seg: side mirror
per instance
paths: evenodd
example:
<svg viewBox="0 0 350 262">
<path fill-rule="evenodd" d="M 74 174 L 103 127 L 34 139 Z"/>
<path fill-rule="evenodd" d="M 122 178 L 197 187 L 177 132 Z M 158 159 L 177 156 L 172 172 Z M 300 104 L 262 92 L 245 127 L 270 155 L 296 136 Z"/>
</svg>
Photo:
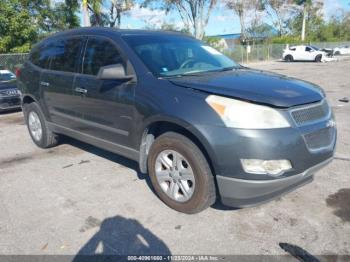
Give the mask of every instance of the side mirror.
<svg viewBox="0 0 350 262">
<path fill-rule="evenodd" d="M 97 75 L 97 78 L 103 80 L 130 80 L 135 77 L 133 76 L 135 75 L 126 75 L 125 69 L 123 65 L 121 64 L 112 64 L 114 65 L 110 65 L 102 67 L 101 67 Z"/>
</svg>

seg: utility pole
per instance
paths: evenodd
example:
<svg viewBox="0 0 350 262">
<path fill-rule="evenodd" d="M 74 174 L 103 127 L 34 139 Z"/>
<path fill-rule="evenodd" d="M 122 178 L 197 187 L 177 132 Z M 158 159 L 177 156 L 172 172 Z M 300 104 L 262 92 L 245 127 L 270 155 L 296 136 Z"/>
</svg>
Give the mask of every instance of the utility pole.
<svg viewBox="0 0 350 262">
<path fill-rule="evenodd" d="M 87 0 L 83 0 L 82 3 L 82 7 L 83 23 L 83 27 L 89 27 L 91 26 L 90 21 L 88 10 L 88 5 Z"/>
<path fill-rule="evenodd" d="M 307 11 L 305 6 L 305 2 L 304 4 L 303 17 L 302 26 L 301 41 L 304 41 L 305 39 L 305 33 L 306 21 Z"/>
</svg>

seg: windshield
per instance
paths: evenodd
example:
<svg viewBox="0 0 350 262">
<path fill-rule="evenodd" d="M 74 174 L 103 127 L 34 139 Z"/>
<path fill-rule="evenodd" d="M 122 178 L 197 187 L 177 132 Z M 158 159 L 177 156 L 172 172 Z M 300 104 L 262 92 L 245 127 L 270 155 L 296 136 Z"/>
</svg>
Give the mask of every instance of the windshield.
<svg viewBox="0 0 350 262">
<path fill-rule="evenodd" d="M 12 80 L 16 78 L 15 75 L 9 72 L 10 73 L 0 73 L 0 81 L 8 81 Z"/>
<path fill-rule="evenodd" d="M 173 36 L 169 35 L 157 36 L 147 36 L 143 35 L 133 36 L 130 35 L 122 37 L 134 51 L 147 67 L 155 76 L 162 77 L 166 77 L 193 74 L 199 74 L 205 72 L 227 70 L 240 67 L 240 65 L 236 63 L 210 46 L 208 46 L 201 42 L 191 38 L 182 36 Z"/>
<path fill-rule="evenodd" d="M 319 48 L 314 46 L 311 46 L 314 50 L 319 51 Z"/>
</svg>

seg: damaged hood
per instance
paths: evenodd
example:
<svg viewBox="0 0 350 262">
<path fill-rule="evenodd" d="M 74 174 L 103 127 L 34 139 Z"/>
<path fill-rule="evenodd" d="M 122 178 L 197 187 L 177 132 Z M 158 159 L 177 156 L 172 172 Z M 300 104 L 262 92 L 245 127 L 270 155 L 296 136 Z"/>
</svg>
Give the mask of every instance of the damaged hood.
<svg viewBox="0 0 350 262">
<path fill-rule="evenodd" d="M 271 105 L 277 107 L 290 107 L 315 102 L 322 100 L 324 96 L 322 91 L 318 86 L 311 83 L 273 73 L 248 69 L 238 69 L 234 70 L 221 72 L 211 72 L 195 75 L 185 76 L 169 79 L 175 85 L 198 90 L 213 94 L 246 100 L 258 103 Z"/>
</svg>

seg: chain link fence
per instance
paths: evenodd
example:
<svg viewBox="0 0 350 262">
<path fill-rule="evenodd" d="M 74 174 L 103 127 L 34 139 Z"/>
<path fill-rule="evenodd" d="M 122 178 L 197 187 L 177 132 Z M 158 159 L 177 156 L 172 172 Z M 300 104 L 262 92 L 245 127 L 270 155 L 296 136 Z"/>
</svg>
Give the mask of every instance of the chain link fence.
<svg viewBox="0 0 350 262">
<path fill-rule="evenodd" d="M 246 64 L 250 62 L 278 60 L 282 59 L 282 55 L 283 51 L 286 47 L 286 44 L 254 44 L 250 45 L 250 52 L 248 52 L 249 48 L 245 45 L 235 44 L 228 47 L 222 48 L 216 46 L 219 50 L 239 63 Z M 13 53 L 11 54 L 0 54 L 0 68 L 8 69 L 14 71 L 15 67 L 23 63 L 28 57 L 28 53 Z M 321 49 L 326 48 L 333 48 L 343 46 L 350 46 L 350 42 L 323 42 L 319 43 L 310 43 L 310 45 L 315 46 Z M 290 47 L 294 44 L 289 44 Z"/>
<path fill-rule="evenodd" d="M 23 63 L 28 57 L 28 53 L 12 53 L 10 54 L 0 54 L 0 69 L 7 69 L 13 72 L 17 66 Z"/>
<path fill-rule="evenodd" d="M 287 44 L 253 44 L 249 47 L 246 45 L 235 44 L 227 48 L 218 48 L 222 52 L 236 61 L 243 64 L 246 64 L 250 62 L 277 60 L 282 59 L 283 50 L 286 48 Z M 346 46 L 350 46 L 350 42 L 322 42 L 320 43 L 310 43 L 310 45 L 317 47 L 321 49 L 328 48 L 332 49 L 336 47 Z M 293 44 L 289 44 L 289 46 L 293 46 Z"/>
</svg>

